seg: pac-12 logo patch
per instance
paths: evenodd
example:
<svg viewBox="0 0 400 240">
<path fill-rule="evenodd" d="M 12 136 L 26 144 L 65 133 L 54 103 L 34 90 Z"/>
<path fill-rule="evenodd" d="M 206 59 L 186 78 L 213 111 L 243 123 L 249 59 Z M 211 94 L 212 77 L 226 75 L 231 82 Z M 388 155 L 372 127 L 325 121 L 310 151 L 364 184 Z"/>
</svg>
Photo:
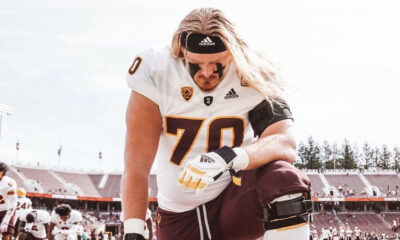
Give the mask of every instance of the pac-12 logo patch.
<svg viewBox="0 0 400 240">
<path fill-rule="evenodd" d="M 213 96 L 205 96 L 204 98 L 204 102 L 206 106 L 210 106 L 212 104 L 213 100 Z"/>
<path fill-rule="evenodd" d="M 193 94 L 193 87 L 189 87 L 185 86 L 186 87 L 181 87 L 181 94 L 183 98 L 187 101 L 189 101 L 191 98 Z"/>
</svg>

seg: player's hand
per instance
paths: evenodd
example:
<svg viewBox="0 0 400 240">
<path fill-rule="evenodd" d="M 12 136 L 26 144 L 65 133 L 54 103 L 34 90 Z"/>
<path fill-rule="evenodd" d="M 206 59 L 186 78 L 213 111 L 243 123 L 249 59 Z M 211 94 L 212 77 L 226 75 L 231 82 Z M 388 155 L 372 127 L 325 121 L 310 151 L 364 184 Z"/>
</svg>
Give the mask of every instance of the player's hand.
<svg viewBox="0 0 400 240">
<path fill-rule="evenodd" d="M 213 182 L 221 176 L 223 172 L 230 169 L 232 166 L 232 160 L 236 155 L 230 158 L 227 156 L 221 153 L 220 148 L 216 151 L 203 154 L 193 159 L 186 162 L 181 170 L 179 174 L 179 183 L 186 187 L 190 189 L 196 190 L 198 192 L 205 189 L 208 185 Z M 229 148 L 233 154 L 234 154 L 233 149 Z"/>
<path fill-rule="evenodd" d="M 240 186 L 240 179 L 234 177 L 235 171 L 230 169 L 241 170 L 246 169 L 249 163 L 249 154 L 241 147 L 232 148 L 225 146 L 216 150 L 216 151 L 201 155 L 193 159 L 186 162 L 183 166 L 179 174 L 179 183 L 188 188 L 194 190 L 198 193 L 206 188 L 211 183 L 218 179 L 225 171 L 230 170 L 230 172 L 233 177 L 234 183 Z"/>
<path fill-rule="evenodd" d="M 3 233 L 7 232 L 7 231 L 9 224 L 5 223 L 2 222 L 0 225 L 0 232 Z"/>
<path fill-rule="evenodd" d="M 123 239 L 124 240 L 145 240 L 144 236 L 140 235 L 142 234 L 132 233 L 125 233 Z"/>
</svg>

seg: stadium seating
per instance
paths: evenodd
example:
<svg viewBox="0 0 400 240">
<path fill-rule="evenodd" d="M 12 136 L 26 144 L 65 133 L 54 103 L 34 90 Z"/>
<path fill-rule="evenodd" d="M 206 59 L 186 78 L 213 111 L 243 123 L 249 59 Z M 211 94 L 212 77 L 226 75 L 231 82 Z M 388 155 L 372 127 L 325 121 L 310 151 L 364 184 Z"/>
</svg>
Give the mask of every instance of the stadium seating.
<svg viewBox="0 0 400 240">
<path fill-rule="evenodd" d="M 358 175 L 354 174 L 330 174 L 326 173 L 328 174 L 324 174 L 325 177 L 331 186 L 334 186 L 337 190 L 343 194 L 343 197 L 351 196 L 356 197 L 366 197 L 365 192 L 366 185 L 363 183 Z M 339 189 L 342 188 L 342 190 Z"/>
<path fill-rule="evenodd" d="M 108 177 L 107 181 L 104 186 L 104 188 L 98 188 L 98 190 L 102 196 L 107 197 L 113 197 L 117 198 L 120 197 L 120 186 L 122 174 L 110 174 Z"/>
<path fill-rule="evenodd" d="M 318 174 L 307 174 L 307 175 L 312 183 L 312 189 L 311 196 L 316 197 L 321 197 L 325 195 L 324 193 L 325 193 L 323 189 L 324 187 L 324 185 Z"/>
<path fill-rule="evenodd" d="M 349 226 L 353 228 L 357 226 L 363 231 L 373 232 L 377 233 L 391 233 L 392 231 L 389 224 L 382 219 L 378 214 L 372 213 L 347 213 L 343 214 L 338 214 L 338 215 L 342 222 L 346 225 L 348 224 Z"/>
<path fill-rule="evenodd" d="M 329 213 L 314 213 L 313 216 L 313 224 L 315 227 L 319 235 L 320 233 L 321 235 L 321 230 L 323 227 L 329 229 L 330 227 L 339 229 L 340 223 L 339 224 L 339 219 L 334 216 L 333 214 Z"/>
<path fill-rule="evenodd" d="M 364 177 L 368 180 L 370 184 L 375 186 L 379 188 L 382 194 L 383 194 L 389 197 L 394 196 L 399 196 L 398 192 L 399 190 L 400 183 L 400 179 L 398 175 L 396 174 L 364 174 Z M 396 194 L 391 194 L 394 190 Z M 387 193 L 390 192 L 389 194 Z"/>
<path fill-rule="evenodd" d="M 18 167 L 18 170 L 28 179 L 34 180 L 42 186 L 44 192 L 47 193 L 60 193 L 60 194 L 64 192 L 64 184 L 61 182 L 48 171 L 50 170 L 28 168 Z"/>
<path fill-rule="evenodd" d="M 90 175 L 78 173 L 65 172 L 57 171 L 58 172 L 54 172 L 61 177 L 66 181 L 70 183 L 73 183 L 80 187 L 82 191 L 84 196 L 98 197 L 102 197 L 101 196 L 96 187 L 98 185 L 95 185 L 89 176 Z"/>
</svg>

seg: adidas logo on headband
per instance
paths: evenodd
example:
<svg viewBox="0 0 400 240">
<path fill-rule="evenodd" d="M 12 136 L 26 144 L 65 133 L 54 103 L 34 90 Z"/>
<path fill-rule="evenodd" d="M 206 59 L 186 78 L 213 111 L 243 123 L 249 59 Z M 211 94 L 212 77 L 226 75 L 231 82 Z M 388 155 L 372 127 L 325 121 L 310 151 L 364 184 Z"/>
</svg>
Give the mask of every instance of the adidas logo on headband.
<svg viewBox="0 0 400 240">
<path fill-rule="evenodd" d="M 186 32 L 182 32 L 180 39 L 181 43 L 181 47 L 182 46 L 189 51 L 194 53 L 207 54 L 217 53 L 222 52 L 227 50 L 227 48 L 224 44 L 220 37 L 216 36 L 207 35 L 198 33 L 193 33 L 189 34 Z"/>
<path fill-rule="evenodd" d="M 210 39 L 211 38 L 207 36 L 206 38 L 205 38 L 200 42 L 199 43 L 200 46 L 213 46 L 216 44 Z"/>
</svg>

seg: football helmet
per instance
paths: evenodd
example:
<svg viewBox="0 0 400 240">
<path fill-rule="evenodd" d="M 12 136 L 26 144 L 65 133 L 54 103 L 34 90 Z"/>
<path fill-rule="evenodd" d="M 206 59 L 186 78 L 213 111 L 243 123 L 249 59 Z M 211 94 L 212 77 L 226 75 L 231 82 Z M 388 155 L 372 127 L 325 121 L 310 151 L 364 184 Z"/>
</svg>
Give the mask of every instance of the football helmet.
<svg viewBox="0 0 400 240">
<path fill-rule="evenodd" d="M 17 197 L 26 197 L 26 192 L 24 188 L 18 188 L 17 191 Z"/>
</svg>

